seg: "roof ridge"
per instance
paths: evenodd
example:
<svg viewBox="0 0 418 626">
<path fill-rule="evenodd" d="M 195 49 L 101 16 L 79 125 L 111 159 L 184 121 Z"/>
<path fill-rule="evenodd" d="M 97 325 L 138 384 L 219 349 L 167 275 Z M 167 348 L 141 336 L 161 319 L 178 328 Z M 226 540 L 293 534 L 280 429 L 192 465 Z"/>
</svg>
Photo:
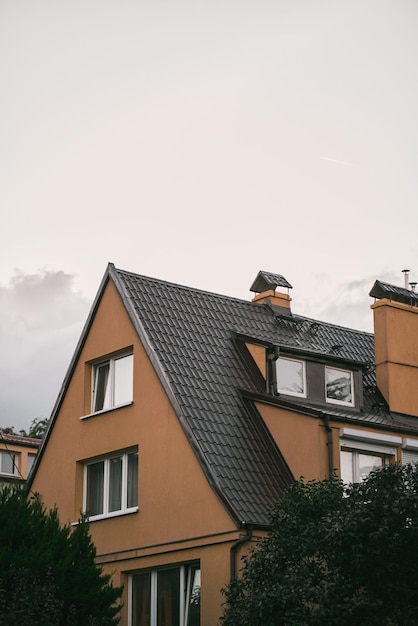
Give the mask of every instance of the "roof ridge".
<svg viewBox="0 0 418 626">
<path fill-rule="evenodd" d="M 135 278 L 151 281 L 155 284 L 161 284 L 165 285 L 186 291 L 207 295 L 216 298 L 228 301 L 232 301 L 239 302 L 252 307 L 254 306 L 254 302 L 247 299 L 211 291 L 178 283 L 141 274 L 114 267 L 115 271 L 120 274 L 129 275 Z M 315 318 L 308 317 L 292 312 L 293 317 L 323 326 L 334 327 L 332 328 L 341 329 L 362 335 L 368 335 L 374 338 L 374 333 L 369 331 L 364 331 L 346 326 L 325 321 Z M 261 306 L 259 303 L 257 306 Z"/>
<path fill-rule="evenodd" d="M 169 286 L 210 296 L 230 301 L 233 300 L 251 305 L 255 304 L 251 300 L 247 300 L 244 298 L 240 298 L 237 296 L 233 296 L 216 292 L 178 283 L 141 274 L 140 274 L 119 268 L 114 268 L 117 273 L 128 275 L 138 278 L 148 280 L 154 283 L 164 284 Z"/>
</svg>

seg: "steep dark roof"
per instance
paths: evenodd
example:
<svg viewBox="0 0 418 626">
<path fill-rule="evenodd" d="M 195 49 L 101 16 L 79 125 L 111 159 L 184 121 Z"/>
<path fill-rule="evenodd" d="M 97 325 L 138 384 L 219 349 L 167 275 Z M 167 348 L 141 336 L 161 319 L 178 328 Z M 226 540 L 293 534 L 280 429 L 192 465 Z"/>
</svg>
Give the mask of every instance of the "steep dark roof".
<svg viewBox="0 0 418 626">
<path fill-rule="evenodd" d="M 269 303 L 259 304 L 171 283 L 118 269 L 109 264 L 69 367 L 28 482 L 30 488 L 46 447 L 82 349 L 108 281 L 113 280 L 126 309 L 208 480 L 239 526 L 242 522 L 267 527 L 270 512 L 283 488 L 293 477 L 276 443 L 271 436 L 255 406 L 255 401 L 266 402 L 315 417 L 328 416 L 334 420 L 373 426 L 418 435 L 418 428 L 411 418 L 390 413 L 376 386 L 374 366 L 374 338 L 372 334 L 354 330 L 293 314 Z M 266 391 L 266 384 L 245 345 L 246 340 L 267 347 L 279 346 L 281 351 L 308 356 L 344 366 L 351 365 L 363 371 L 364 402 L 361 410 L 348 407 L 312 403 L 305 399 L 269 395 Z M 290 284 L 282 276 L 260 271 L 255 282 L 257 289 L 275 284 L 289 288 Z"/>
<path fill-rule="evenodd" d="M 343 407 L 312 405 L 308 401 L 272 399 L 275 403 L 316 415 L 327 414 L 341 420 L 368 423 L 390 428 L 398 427 L 376 389 L 374 371 L 374 335 L 295 315 L 282 315 L 283 310 L 271 305 L 263 305 L 178 285 L 113 268 L 111 274 L 124 295 L 125 303 L 158 371 L 165 387 L 172 399 L 184 428 L 210 480 L 238 521 L 263 525 L 268 523 L 268 515 L 282 488 L 292 477 L 284 459 L 265 427 L 251 400 L 263 398 L 266 393 L 254 368 L 250 367 L 240 348 L 240 339 L 247 339 L 267 345 L 279 345 L 281 349 L 333 360 L 337 363 L 354 363 L 364 370 L 365 395 L 364 412 Z"/>
</svg>

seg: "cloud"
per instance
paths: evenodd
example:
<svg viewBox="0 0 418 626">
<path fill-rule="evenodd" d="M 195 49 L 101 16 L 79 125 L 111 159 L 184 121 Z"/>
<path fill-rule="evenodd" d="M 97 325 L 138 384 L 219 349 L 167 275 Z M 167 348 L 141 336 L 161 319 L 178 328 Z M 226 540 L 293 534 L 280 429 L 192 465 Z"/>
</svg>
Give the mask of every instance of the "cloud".
<svg viewBox="0 0 418 626">
<path fill-rule="evenodd" d="M 17 269 L 8 286 L 0 286 L 0 350 L 3 357 L 0 362 L 0 427 L 14 426 L 17 431 L 23 428 L 27 430 L 33 419 L 49 417 L 89 310 L 90 304 L 82 294 L 74 290 L 74 277 L 61 271 L 40 270 L 35 274 L 25 274 Z"/>
<path fill-rule="evenodd" d="M 371 274 L 360 279 L 354 280 L 334 286 L 332 292 L 328 293 L 323 300 L 326 304 L 318 311 L 318 318 L 327 321 L 354 329 L 370 332 L 374 331 L 373 318 L 373 313 L 370 307 L 374 300 L 369 294 L 377 278 L 391 284 L 403 286 L 403 278 L 391 271 L 384 271 L 379 275 Z"/>
</svg>

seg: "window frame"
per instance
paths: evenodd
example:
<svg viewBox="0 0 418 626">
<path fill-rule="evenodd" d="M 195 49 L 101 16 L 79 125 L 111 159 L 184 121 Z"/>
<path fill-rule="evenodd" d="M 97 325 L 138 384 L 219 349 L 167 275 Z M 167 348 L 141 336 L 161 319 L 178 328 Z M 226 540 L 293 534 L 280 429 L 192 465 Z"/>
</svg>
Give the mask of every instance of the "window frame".
<svg viewBox="0 0 418 626">
<path fill-rule="evenodd" d="M 36 453 L 28 452 L 27 457 L 27 474 L 29 475 L 30 472 L 35 462 L 36 458 Z"/>
<path fill-rule="evenodd" d="M 12 450 L 4 449 L 0 449 L 0 474 L 4 476 L 20 476 L 20 453 Z M 12 472 L 3 471 L 3 464 L 2 462 L 3 456 L 10 457 L 12 465 Z"/>
<path fill-rule="evenodd" d="M 355 405 L 354 375 L 352 370 L 334 366 L 332 365 L 325 365 L 324 372 L 324 389 L 325 399 L 326 403 L 338 405 L 343 406 L 354 407 Z M 350 379 L 351 399 L 350 401 L 335 399 L 337 398 L 329 398 L 327 394 L 327 371 L 332 370 L 337 372 L 341 372 L 345 374 L 349 374 Z"/>
<path fill-rule="evenodd" d="M 398 436 L 363 430 L 344 427 L 340 429 L 340 477 L 342 480 L 341 471 L 341 451 L 350 451 L 353 455 L 353 482 L 359 482 L 356 478 L 356 473 L 358 475 L 359 469 L 358 464 L 354 469 L 354 460 L 358 455 L 364 454 L 383 457 L 384 465 L 392 462 L 396 462 L 399 448 L 402 444 L 402 438 Z"/>
<path fill-rule="evenodd" d="M 88 460 L 83 463 L 83 510 L 88 517 L 89 521 L 94 521 L 138 512 L 138 501 L 139 497 L 138 493 L 139 481 L 139 452 L 138 448 L 130 448 L 130 449 L 113 453 Z M 102 512 L 90 515 L 87 508 L 88 492 L 88 467 L 103 462 L 102 506 Z M 122 458 L 121 489 L 121 508 L 114 510 L 109 510 L 110 496 L 110 461 L 118 458 Z M 136 491 L 136 504 L 132 506 L 128 506 L 128 491 L 129 487 L 128 480 L 128 457 L 133 454 L 136 454 L 138 459 L 137 466 Z"/>
<path fill-rule="evenodd" d="M 293 357 L 280 355 L 276 361 L 276 381 L 277 391 L 279 394 L 288 395 L 301 398 L 307 398 L 307 385 L 306 364 L 305 360 Z M 297 363 L 302 366 L 302 392 L 293 391 L 286 388 L 280 387 L 279 362 L 285 362 L 283 361 Z"/>
<path fill-rule="evenodd" d="M 103 358 L 92 363 L 91 394 L 91 415 L 94 415 L 132 404 L 133 400 L 133 381 L 134 367 L 133 350 L 131 349 Z M 131 370 L 130 375 L 132 379 L 130 382 L 130 399 L 119 403 L 115 403 L 115 394 L 117 382 L 115 372 L 116 362 L 128 357 L 132 358 Z M 100 370 L 108 364 L 109 365 L 107 387 L 109 388 L 104 393 L 103 404 L 102 408 L 96 409 L 98 397 L 97 396 L 100 384 L 99 377 Z M 109 395 L 109 406 L 104 406 L 107 392 Z"/>
<path fill-rule="evenodd" d="M 128 626 L 134 626 L 134 584 L 133 580 L 135 576 L 142 575 L 149 575 L 150 579 L 150 583 L 149 610 L 150 610 L 148 626 L 157 626 L 158 622 L 158 602 L 159 598 L 158 591 L 158 577 L 159 573 L 179 571 L 179 595 L 178 599 L 179 613 L 179 626 L 189 626 L 190 609 L 194 588 L 199 587 L 199 613 L 201 605 L 200 595 L 201 591 L 201 568 L 199 560 L 178 564 L 167 565 L 155 568 L 149 568 L 133 572 L 129 575 L 128 586 Z M 199 584 L 194 584 L 194 575 L 198 571 Z"/>
<path fill-rule="evenodd" d="M 376 469 L 386 466 L 395 461 L 395 455 L 387 451 L 384 452 L 372 450 L 366 448 L 362 449 L 354 448 L 347 445 L 342 445 L 340 449 L 340 456 L 342 452 L 350 453 L 351 455 L 352 472 L 353 480 L 345 483 L 346 484 L 351 482 L 356 483 L 362 482 L 366 477 L 362 478 L 360 472 L 361 471 L 360 464 L 360 456 L 372 456 L 383 459 L 381 466 L 376 466 Z M 340 457 L 340 475 L 342 480 L 343 480 L 341 468 L 341 455 Z M 375 469 L 373 468 L 369 473 Z"/>
</svg>

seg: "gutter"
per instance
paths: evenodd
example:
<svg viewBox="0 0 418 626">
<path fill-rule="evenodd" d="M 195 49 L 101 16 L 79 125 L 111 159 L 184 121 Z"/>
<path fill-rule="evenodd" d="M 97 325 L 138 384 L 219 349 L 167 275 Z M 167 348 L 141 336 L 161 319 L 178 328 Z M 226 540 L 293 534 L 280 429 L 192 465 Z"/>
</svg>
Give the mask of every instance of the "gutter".
<svg viewBox="0 0 418 626">
<path fill-rule="evenodd" d="M 238 538 L 238 540 L 233 543 L 230 550 L 230 577 L 231 581 L 236 578 L 237 567 L 236 558 L 237 552 L 240 547 L 245 543 L 251 540 L 253 535 L 253 530 L 252 525 L 247 525 L 244 521 L 241 526 L 246 529 L 246 534 Z"/>
</svg>

